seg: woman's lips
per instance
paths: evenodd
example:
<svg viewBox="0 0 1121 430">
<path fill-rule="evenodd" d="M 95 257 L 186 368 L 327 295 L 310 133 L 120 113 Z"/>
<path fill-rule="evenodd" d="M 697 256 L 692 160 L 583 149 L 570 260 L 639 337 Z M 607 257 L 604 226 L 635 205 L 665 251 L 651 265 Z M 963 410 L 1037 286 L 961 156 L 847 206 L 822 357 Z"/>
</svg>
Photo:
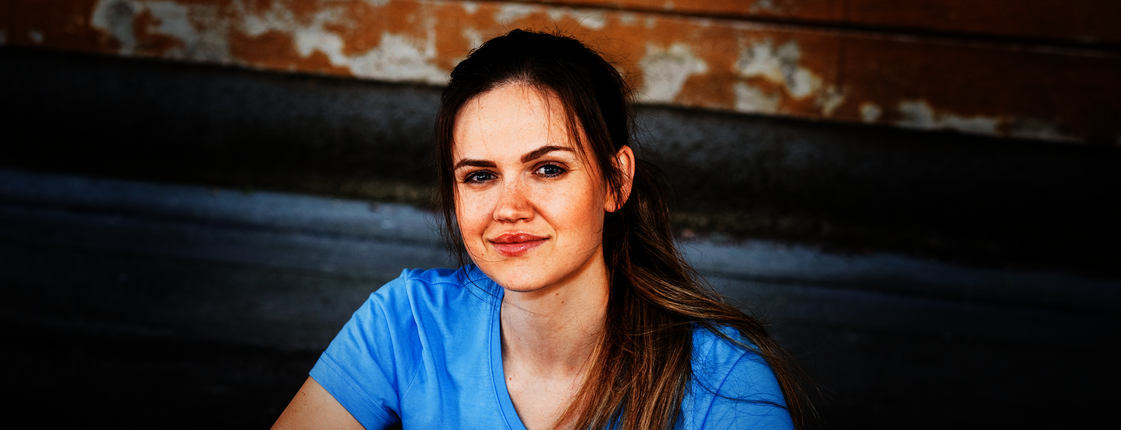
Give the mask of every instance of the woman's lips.
<svg viewBox="0 0 1121 430">
<path fill-rule="evenodd" d="M 492 245 L 500 254 L 510 257 L 523 255 L 545 242 L 549 238 L 523 233 L 508 233 L 489 240 Z"/>
</svg>

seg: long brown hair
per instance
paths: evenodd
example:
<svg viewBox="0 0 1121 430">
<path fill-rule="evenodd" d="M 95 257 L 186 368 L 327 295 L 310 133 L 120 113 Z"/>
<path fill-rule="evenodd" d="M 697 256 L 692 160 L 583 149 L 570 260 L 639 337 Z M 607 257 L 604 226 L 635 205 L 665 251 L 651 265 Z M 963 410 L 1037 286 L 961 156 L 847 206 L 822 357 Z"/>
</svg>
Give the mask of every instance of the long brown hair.
<svg viewBox="0 0 1121 430">
<path fill-rule="evenodd" d="M 637 159 L 631 192 L 624 203 L 621 192 L 615 192 L 618 210 L 605 214 L 603 248 L 611 284 L 603 337 L 582 387 L 557 423 L 572 422 L 575 428 L 671 429 L 679 422 L 682 402 L 693 376 L 691 367 L 693 331 L 697 325 L 766 359 L 778 381 L 795 427 L 803 429 L 813 414 L 806 390 L 806 377 L 788 353 L 773 340 L 760 322 L 721 300 L 700 279 L 673 244 L 663 175 L 654 165 Z M 596 164 L 610 190 L 620 190 L 624 179 L 613 158 L 624 144 L 633 146 L 634 121 L 629 88 L 620 73 L 607 61 L 575 39 L 556 34 L 515 30 L 486 42 L 455 67 L 442 98 L 436 124 L 436 165 L 439 178 L 437 199 L 444 216 L 444 231 L 450 250 L 464 262 L 463 248 L 455 219 L 452 148 L 455 119 L 461 107 L 476 96 L 506 84 L 517 83 L 554 94 L 564 106 L 568 129 L 588 160 Z M 733 327 L 743 339 L 727 336 L 720 327 Z"/>
</svg>

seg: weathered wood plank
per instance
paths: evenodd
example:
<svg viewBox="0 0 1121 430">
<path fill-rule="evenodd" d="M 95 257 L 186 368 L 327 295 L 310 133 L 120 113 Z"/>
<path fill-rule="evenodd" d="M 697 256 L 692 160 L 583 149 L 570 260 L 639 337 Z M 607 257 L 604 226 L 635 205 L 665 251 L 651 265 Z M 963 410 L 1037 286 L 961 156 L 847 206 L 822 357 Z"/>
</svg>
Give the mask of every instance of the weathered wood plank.
<svg viewBox="0 0 1121 430">
<path fill-rule="evenodd" d="M 980 2 L 968 0 L 757 0 L 732 1 L 710 0 L 544 0 L 540 3 L 610 8 L 639 11 L 656 11 L 665 13 L 815 23 L 830 25 L 840 24 L 894 30 L 914 30 L 1088 43 L 1121 43 L 1121 28 L 1115 24 L 1121 21 L 1121 3 L 1101 0 L 988 0 Z"/>
<path fill-rule="evenodd" d="M 1115 124 L 1121 108 L 1121 54 L 1110 51 L 893 35 L 889 33 L 823 29 L 746 21 L 602 9 L 586 9 L 518 3 L 391 0 L 376 4 L 368 1 L 220 0 L 65 0 L 43 8 L 28 0 L 13 1 L 6 25 L 7 44 L 188 61 L 230 64 L 255 68 L 443 85 L 451 68 L 481 41 L 512 28 L 563 29 L 601 49 L 623 66 L 641 102 L 759 114 L 894 125 L 924 129 L 948 129 L 986 135 L 1121 144 L 1121 125 Z"/>
</svg>

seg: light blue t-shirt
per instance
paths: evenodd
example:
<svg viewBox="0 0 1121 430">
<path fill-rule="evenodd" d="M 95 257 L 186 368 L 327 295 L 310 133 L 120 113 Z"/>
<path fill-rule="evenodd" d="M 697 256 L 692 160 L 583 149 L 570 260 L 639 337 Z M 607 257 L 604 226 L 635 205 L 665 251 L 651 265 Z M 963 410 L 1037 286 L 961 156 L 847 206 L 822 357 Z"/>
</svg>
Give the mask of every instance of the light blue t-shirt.
<svg viewBox="0 0 1121 430">
<path fill-rule="evenodd" d="M 400 423 L 404 429 L 456 429 L 467 428 L 525 430 L 506 389 L 502 365 L 499 314 L 503 290 L 473 264 L 457 270 L 444 269 L 404 271 L 401 276 L 373 293 L 342 329 L 309 374 L 329 392 L 368 430 L 385 428 Z M 782 394 L 769 366 L 757 355 L 739 348 L 700 327 L 694 332 L 692 368 L 695 375 L 682 405 L 681 429 L 792 429 L 790 417 L 785 409 L 773 404 L 784 404 Z"/>
</svg>

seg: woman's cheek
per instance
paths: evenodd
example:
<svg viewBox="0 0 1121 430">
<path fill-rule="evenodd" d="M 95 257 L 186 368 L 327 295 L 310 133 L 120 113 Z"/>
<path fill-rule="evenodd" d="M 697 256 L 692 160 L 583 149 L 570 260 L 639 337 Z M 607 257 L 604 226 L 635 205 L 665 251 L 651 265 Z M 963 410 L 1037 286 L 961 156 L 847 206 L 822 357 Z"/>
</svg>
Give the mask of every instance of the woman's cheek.
<svg viewBox="0 0 1121 430">
<path fill-rule="evenodd" d="M 459 222 L 460 231 L 464 236 L 465 243 L 476 245 L 481 244 L 483 235 L 489 222 L 492 217 L 492 206 L 488 206 L 487 201 L 489 193 L 482 193 L 474 191 L 461 193 L 461 198 L 456 202 L 457 212 L 457 219 Z"/>
</svg>

